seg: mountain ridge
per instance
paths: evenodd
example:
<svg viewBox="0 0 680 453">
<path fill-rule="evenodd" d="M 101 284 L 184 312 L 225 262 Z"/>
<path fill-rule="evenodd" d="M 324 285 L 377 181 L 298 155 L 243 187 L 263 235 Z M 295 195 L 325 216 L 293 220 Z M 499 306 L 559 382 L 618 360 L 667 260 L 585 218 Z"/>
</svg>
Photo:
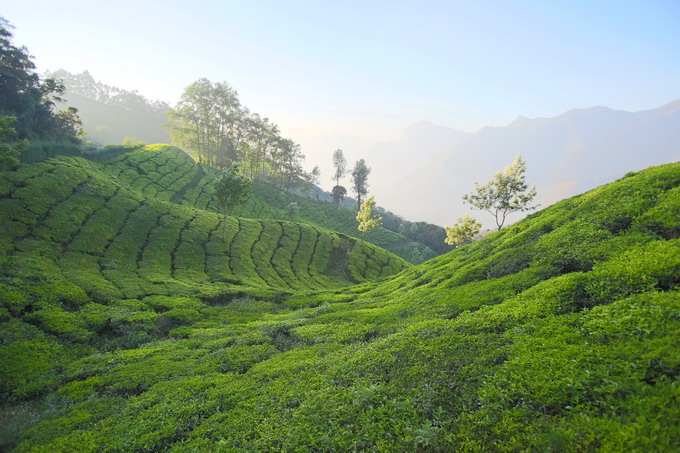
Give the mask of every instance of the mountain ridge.
<svg viewBox="0 0 680 453">
<path fill-rule="evenodd" d="M 371 192 L 381 204 L 408 218 L 421 219 L 440 225 L 450 224 L 455 218 L 471 212 L 461 201 L 462 195 L 473 190 L 475 181 L 483 183 L 497 171 L 510 164 L 517 153 L 527 162 L 527 182 L 538 187 L 540 205 L 546 206 L 566 197 L 581 193 L 622 175 L 626 172 L 680 159 L 680 99 L 656 108 L 635 112 L 630 112 L 603 107 L 572 109 L 557 116 L 546 118 L 528 118 L 520 116 L 506 126 L 483 128 L 459 141 L 442 140 L 427 148 L 403 138 L 396 142 L 383 142 L 348 150 L 347 155 L 365 158 L 370 167 L 373 158 L 375 169 L 371 177 Z M 477 217 L 488 226 L 492 223 L 481 213 Z M 395 157 L 384 163 L 391 149 Z M 442 209 L 440 199 L 446 200 L 446 208 Z"/>
</svg>

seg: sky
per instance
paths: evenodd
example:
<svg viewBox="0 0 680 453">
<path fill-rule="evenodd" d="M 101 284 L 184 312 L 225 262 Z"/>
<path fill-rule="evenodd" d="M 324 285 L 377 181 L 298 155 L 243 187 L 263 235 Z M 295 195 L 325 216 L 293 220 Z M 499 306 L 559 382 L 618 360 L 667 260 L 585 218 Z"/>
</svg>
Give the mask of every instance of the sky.
<svg viewBox="0 0 680 453">
<path fill-rule="evenodd" d="M 242 104 L 280 125 L 283 135 L 298 141 L 329 134 L 344 134 L 372 140 L 396 139 L 409 124 L 424 120 L 472 133 L 484 126 L 505 126 L 520 115 L 532 118 L 556 116 L 567 110 L 600 105 L 631 111 L 650 109 L 680 98 L 680 0 L 516 1 L 365 1 L 213 1 L 137 0 L 103 1 L 6 0 L 0 13 L 15 26 L 15 44 L 26 45 L 40 71 L 63 68 L 72 73 L 88 69 L 95 79 L 175 104 L 185 87 L 200 77 L 227 82 L 239 92 Z"/>
</svg>

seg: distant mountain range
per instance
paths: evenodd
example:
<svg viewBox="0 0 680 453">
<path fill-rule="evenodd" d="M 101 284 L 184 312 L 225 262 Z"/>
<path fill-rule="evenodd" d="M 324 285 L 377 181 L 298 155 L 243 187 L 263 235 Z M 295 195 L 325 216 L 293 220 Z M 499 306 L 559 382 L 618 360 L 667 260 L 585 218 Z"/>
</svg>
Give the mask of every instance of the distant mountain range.
<svg viewBox="0 0 680 453">
<path fill-rule="evenodd" d="M 616 179 L 628 172 L 663 163 L 680 160 L 680 99 L 655 109 L 636 112 L 619 111 L 604 107 L 571 110 L 557 117 L 531 119 L 521 116 L 505 127 L 486 127 L 472 134 L 425 122 L 419 122 L 406 129 L 401 141 L 372 143 L 345 136 L 321 137 L 303 144 L 303 148 L 312 161 L 322 162 L 326 175 L 330 175 L 330 155 L 335 148 L 343 148 L 350 164 L 363 157 L 373 170 L 369 178 L 369 191 L 380 204 L 409 219 L 422 220 L 441 225 L 450 224 L 457 218 L 471 211 L 462 201 L 462 195 L 473 190 L 475 180 L 483 184 L 497 171 L 510 164 L 517 154 L 521 154 L 527 164 L 527 181 L 537 186 L 539 203 L 544 207 Z M 491 227 L 491 217 L 485 213 L 476 213 L 477 217 Z"/>
</svg>

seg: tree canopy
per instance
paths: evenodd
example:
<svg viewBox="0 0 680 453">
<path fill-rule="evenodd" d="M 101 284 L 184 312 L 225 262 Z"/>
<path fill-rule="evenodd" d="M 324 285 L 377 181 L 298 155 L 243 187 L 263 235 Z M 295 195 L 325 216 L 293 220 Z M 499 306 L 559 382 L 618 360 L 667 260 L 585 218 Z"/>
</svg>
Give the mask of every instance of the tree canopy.
<svg viewBox="0 0 680 453">
<path fill-rule="evenodd" d="M 214 185 L 215 195 L 220 206 L 224 214 L 228 215 L 234 207 L 244 203 L 250 196 L 252 189 L 252 180 L 241 173 L 241 166 L 237 163 L 233 163 L 231 167 L 223 172 L 215 181 Z"/>
<path fill-rule="evenodd" d="M 482 224 L 469 215 L 465 216 L 457 219 L 457 222 L 450 227 L 445 227 L 446 235 L 445 243 L 449 245 L 459 246 L 472 241 L 472 239 L 480 232 Z"/>
<path fill-rule="evenodd" d="M 6 137 L 11 141 L 26 139 L 59 142 L 80 143 L 81 125 L 76 109 L 70 108 L 63 111 L 56 110 L 56 102 L 63 101 L 64 85 L 51 78 L 42 80 L 35 71 L 35 66 L 30 55 L 25 47 L 18 47 L 13 44 L 12 26 L 4 18 L 0 18 L 0 116 L 15 116 L 13 137 Z"/>
<path fill-rule="evenodd" d="M 362 206 L 362 197 L 366 195 L 368 188 L 367 180 L 369 173 L 370 175 L 371 170 L 365 163 L 364 159 L 359 159 L 361 160 L 357 161 L 352 171 L 352 187 L 355 195 L 357 199 L 357 206 Z"/>
<path fill-rule="evenodd" d="M 503 172 L 497 172 L 491 180 L 482 186 L 475 182 L 476 191 L 463 196 L 463 200 L 477 209 L 487 211 L 494 217 L 499 231 L 502 227 L 508 215 L 514 212 L 524 211 L 535 209 L 536 206 L 530 206 L 531 201 L 536 197 L 536 191 L 534 186 L 529 187 L 525 180 L 525 174 L 526 166 L 520 155 L 517 155 L 513 163 L 505 168 Z"/>
<path fill-rule="evenodd" d="M 16 130 L 11 126 L 17 118 L 10 116 L 0 116 L 0 170 L 10 170 L 15 168 L 19 165 L 21 153 L 27 144 L 26 140 L 14 143 L 9 143 L 7 138 L 16 134 Z"/>
<path fill-rule="evenodd" d="M 362 204 L 356 217 L 358 224 L 358 230 L 364 233 L 381 225 L 382 223 L 382 218 L 376 211 L 376 203 L 374 197 L 368 197 Z"/>
<path fill-rule="evenodd" d="M 347 163 L 342 150 L 338 149 L 334 151 L 332 159 L 335 171 L 333 177 L 336 182 L 336 186 L 340 186 L 340 179 L 346 175 L 347 171 Z"/>
<path fill-rule="evenodd" d="M 173 140 L 187 150 L 194 153 L 200 162 L 219 168 L 227 168 L 237 160 L 237 148 L 240 141 L 243 137 L 241 123 L 243 119 L 243 113 L 237 92 L 226 83 L 211 83 L 208 79 L 202 78 L 188 86 L 183 93 L 177 106 L 168 113 L 170 132 Z"/>
<path fill-rule="evenodd" d="M 169 110 L 167 123 L 173 142 L 194 156 L 199 162 L 220 169 L 228 168 L 234 162 L 241 162 L 243 172 L 251 178 L 269 182 L 287 190 L 296 184 L 304 182 L 305 176 L 302 166 L 304 156 L 301 152 L 300 145 L 289 139 L 282 137 L 278 127 L 267 119 L 249 111 L 239 100 L 237 91 L 225 82 L 213 83 L 207 79 L 202 78 L 187 87 L 176 107 Z"/>
<path fill-rule="evenodd" d="M 335 203 L 342 203 L 347 193 L 347 189 L 343 186 L 337 185 L 332 188 L 331 195 Z"/>
</svg>

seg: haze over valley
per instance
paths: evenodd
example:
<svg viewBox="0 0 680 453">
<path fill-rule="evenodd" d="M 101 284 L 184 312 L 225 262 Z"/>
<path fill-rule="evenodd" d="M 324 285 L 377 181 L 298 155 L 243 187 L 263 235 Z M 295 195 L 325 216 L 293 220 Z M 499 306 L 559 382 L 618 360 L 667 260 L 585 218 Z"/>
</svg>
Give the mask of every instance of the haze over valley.
<svg viewBox="0 0 680 453">
<path fill-rule="evenodd" d="M 312 161 L 321 162 L 322 171 L 330 172 L 330 166 L 321 159 L 335 144 L 346 152 L 350 161 L 364 157 L 375 169 L 370 190 L 382 204 L 409 219 L 422 220 L 444 226 L 471 210 L 461 200 L 462 195 L 469 192 L 474 182 L 482 183 L 520 153 L 527 162 L 527 179 L 538 187 L 540 205 L 546 206 L 619 178 L 628 172 L 667 162 L 680 160 L 680 99 L 654 109 L 636 112 L 617 111 L 606 107 L 578 108 L 552 118 L 528 118 L 520 116 L 506 127 L 486 127 L 475 133 L 467 133 L 427 122 L 419 122 L 405 129 L 401 139 L 393 141 L 371 142 L 354 137 L 334 135 L 314 138 L 301 144 Z"/>
</svg>

